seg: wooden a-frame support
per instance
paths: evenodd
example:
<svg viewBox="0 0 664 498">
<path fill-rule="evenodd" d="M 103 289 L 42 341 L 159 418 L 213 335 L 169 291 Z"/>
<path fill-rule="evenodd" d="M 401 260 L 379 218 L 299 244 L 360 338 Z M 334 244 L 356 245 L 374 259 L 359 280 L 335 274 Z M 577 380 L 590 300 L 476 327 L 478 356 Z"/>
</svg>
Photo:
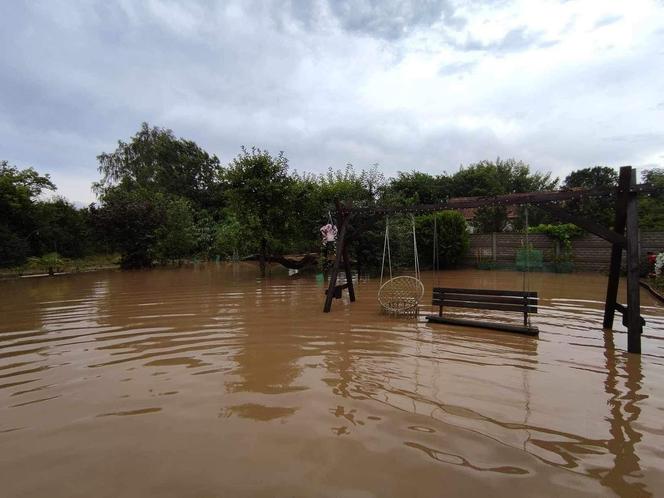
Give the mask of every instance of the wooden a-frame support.
<svg viewBox="0 0 664 498">
<path fill-rule="evenodd" d="M 641 339 L 642 329 L 645 322 L 641 316 L 640 307 L 638 221 L 638 203 L 637 194 L 631 190 L 636 183 L 636 171 L 628 166 L 620 168 L 619 185 L 616 204 L 614 231 L 621 235 L 625 236 L 625 244 L 614 242 L 612 247 L 603 324 L 604 328 L 613 329 L 614 317 L 616 310 L 623 315 L 623 324 L 628 328 L 628 352 L 635 353 L 641 353 Z M 623 249 L 626 249 L 627 276 L 627 306 L 620 305 L 617 300 Z"/>
<path fill-rule="evenodd" d="M 345 287 L 348 291 L 351 303 L 355 301 L 355 294 L 353 285 L 350 261 L 347 248 L 346 237 L 350 215 L 347 211 L 342 210 L 339 201 L 335 201 L 337 212 L 338 222 L 340 225 L 336 246 L 336 252 L 335 263 L 331 272 L 323 311 L 328 313 L 331 309 L 332 301 L 336 295 L 339 296 L 341 292 Z M 343 262 L 346 279 L 346 284 L 338 286 L 336 284 L 340 267 Z"/>
<path fill-rule="evenodd" d="M 346 238 L 350 216 L 354 213 L 377 214 L 395 212 L 433 212 L 449 209 L 457 209 L 469 207 L 478 207 L 489 204 L 506 205 L 532 204 L 537 205 L 561 221 L 572 223 L 610 242 L 612 246 L 603 325 L 605 329 L 612 329 L 615 312 L 620 312 L 623 317 L 622 323 L 628 328 L 628 352 L 641 353 L 641 334 L 645 322 L 640 312 L 638 217 L 638 202 L 637 197 L 640 192 L 650 192 L 657 190 L 648 185 L 636 185 L 636 171 L 630 166 L 620 167 L 619 184 L 616 190 L 599 189 L 558 191 L 560 192 L 536 192 L 481 198 L 454 200 L 442 204 L 414 206 L 403 208 L 363 208 L 353 209 L 344 207 L 336 200 L 338 220 L 340 225 L 335 263 L 331 272 L 323 312 L 330 312 L 334 296 L 339 296 L 342 289 L 348 289 L 350 301 L 355 301 L 355 296 L 348 254 Z M 552 203 L 586 196 L 604 196 L 617 192 L 614 228 L 610 229 L 595 222 L 570 213 Z M 627 305 L 618 304 L 617 300 L 623 249 L 627 254 Z M 346 285 L 337 285 L 338 274 L 342 264 L 346 275 Z"/>
</svg>

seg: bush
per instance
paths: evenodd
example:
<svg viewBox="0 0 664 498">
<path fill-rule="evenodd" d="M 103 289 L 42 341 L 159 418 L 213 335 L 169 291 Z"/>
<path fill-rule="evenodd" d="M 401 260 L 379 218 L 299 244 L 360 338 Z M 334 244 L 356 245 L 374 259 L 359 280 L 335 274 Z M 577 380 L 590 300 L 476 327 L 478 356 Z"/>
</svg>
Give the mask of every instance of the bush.
<svg viewBox="0 0 664 498">
<path fill-rule="evenodd" d="M 66 261 L 56 252 L 51 252 L 38 257 L 29 258 L 29 267 L 33 268 L 37 268 L 47 272 L 51 275 L 64 271 L 64 265 Z"/>
<path fill-rule="evenodd" d="M 163 223 L 155 231 L 155 240 L 153 250 L 156 257 L 161 261 L 179 261 L 191 255 L 195 250 L 197 241 L 196 234 L 196 228 L 194 222 L 194 215 L 189 201 L 181 197 L 172 197 L 164 200 L 164 205 L 163 210 L 164 214 Z"/>
<path fill-rule="evenodd" d="M 21 265 L 25 262 L 29 252 L 29 247 L 25 239 L 23 239 L 3 225 L 0 225 L 0 267 L 4 267 L 17 266 Z"/>
<path fill-rule="evenodd" d="M 416 228 L 421 268 L 432 268 L 434 237 L 434 217 L 438 235 L 437 241 L 438 245 L 439 268 L 444 268 L 459 265 L 468 251 L 469 243 L 467 225 L 463 215 L 456 211 L 445 211 L 416 217 Z"/>
<path fill-rule="evenodd" d="M 571 261 L 572 251 L 572 239 L 580 236 L 584 233 L 583 230 L 574 224 L 569 223 L 567 224 L 543 224 L 532 227 L 530 227 L 529 232 L 534 233 L 538 233 L 547 235 L 560 243 L 561 253 L 556 259 L 555 263 L 563 263 Z"/>
</svg>

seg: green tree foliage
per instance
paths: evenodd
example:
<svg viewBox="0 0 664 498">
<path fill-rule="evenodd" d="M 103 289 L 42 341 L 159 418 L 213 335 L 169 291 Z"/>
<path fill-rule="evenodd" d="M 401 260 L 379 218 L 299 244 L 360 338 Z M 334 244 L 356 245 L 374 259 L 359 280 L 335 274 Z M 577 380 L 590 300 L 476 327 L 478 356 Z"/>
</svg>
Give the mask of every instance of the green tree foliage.
<svg viewBox="0 0 664 498">
<path fill-rule="evenodd" d="M 29 266 L 33 268 L 37 268 L 48 273 L 49 275 L 53 275 L 57 272 L 62 271 L 65 260 L 56 252 L 50 252 L 52 253 L 47 253 L 39 257 L 33 257 L 29 259 Z"/>
<path fill-rule="evenodd" d="M 193 254 L 196 248 L 197 239 L 196 227 L 194 221 L 194 214 L 189 201 L 181 197 L 162 198 L 162 204 L 163 220 L 159 227 L 155 229 L 154 256 L 162 261 L 179 261 Z"/>
<path fill-rule="evenodd" d="M 208 210 L 204 210 L 196 211 L 192 209 L 194 217 L 195 247 L 194 251 L 203 258 L 213 257 L 219 254 L 214 250 L 217 235 L 218 225 L 214 217 Z"/>
<path fill-rule="evenodd" d="M 452 192 L 452 178 L 445 175 L 436 176 L 426 173 L 414 171 L 410 172 L 398 172 L 396 177 L 392 179 L 389 183 L 383 190 L 382 195 L 384 204 L 395 205 L 429 204 L 445 202 Z"/>
<path fill-rule="evenodd" d="M 218 207 L 221 192 L 218 177 L 220 166 L 219 160 L 215 155 L 211 156 L 192 141 L 174 137 L 172 130 L 155 127 L 150 127 L 147 123 L 143 123 L 140 130 L 133 136 L 129 142 L 119 141 L 116 150 L 111 153 L 103 153 L 98 156 L 99 168 L 102 178 L 95 188 L 101 193 L 114 186 L 121 185 L 131 188 L 139 187 L 146 190 L 164 193 L 187 199 L 197 207 Z"/>
<path fill-rule="evenodd" d="M 227 258 L 236 258 L 245 253 L 249 250 L 247 242 L 243 235 L 244 231 L 242 226 L 236 217 L 232 214 L 229 214 L 225 217 L 223 222 L 216 226 L 215 237 L 214 244 L 212 250 L 215 254 Z"/>
<path fill-rule="evenodd" d="M 155 243 L 157 239 L 156 230 L 163 224 L 165 217 L 163 195 L 141 189 L 112 188 L 105 191 L 103 198 L 103 204 L 102 208 L 94 210 L 92 215 L 97 233 L 104 233 L 114 248 L 121 253 L 121 265 L 125 268 L 133 268 L 148 267 L 152 265 L 155 257 Z"/>
<path fill-rule="evenodd" d="M 261 256 L 261 274 L 265 274 L 264 257 L 268 254 L 268 250 L 282 250 L 286 247 L 296 225 L 293 221 L 295 202 L 293 186 L 294 180 L 288 173 L 288 161 L 282 152 L 273 157 L 266 151 L 256 148 L 249 149 L 242 148 L 242 152 L 230 163 L 224 174 L 226 193 L 231 211 L 241 224 L 244 236 Z"/>
<path fill-rule="evenodd" d="M 499 158 L 494 162 L 484 161 L 460 169 L 451 179 L 452 197 L 491 196 L 533 191 L 554 190 L 558 184 L 558 178 L 551 178 L 551 173 L 531 173 L 529 165 L 513 159 L 503 160 Z M 508 223 L 508 211 L 506 206 L 488 206 L 477 209 L 473 224 L 478 231 L 486 233 L 504 231 Z M 525 225 L 524 210 L 520 209 L 514 228 L 519 229 Z M 543 215 L 535 210 L 532 214 L 534 218 L 538 218 Z M 530 222 L 539 223 L 538 219 L 531 219 Z"/>
<path fill-rule="evenodd" d="M 26 260 L 30 252 L 30 248 L 27 239 L 12 231 L 7 225 L 0 223 L 0 267 L 15 266 L 22 265 Z"/>
<path fill-rule="evenodd" d="M 612 196 L 608 197 L 589 197 L 577 200 L 570 201 L 565 204 L 565 208 L 571 213 L 579 215 L 596 221 L 605 226 L 612 226 L 614 222 L 615 212 L 615 197 Z M 618 175 L 615 169 L 609 167 L 599 166 L 584 168 L 573 172 L 565 178 L 563 188 L 570 189 L 578 188 L 587 189 L 617 186 L 618 179 Z"/>
<path fill-rule="evenodd" d="M 78 209 L 61 196 L 47 202 L 39 202 L 35 204 L 35 210 L 37 231 L 32 239 L 36 254 L 55 252 L 67 258 L 79 258 L 84 256 L 88 251 L 90 244 L 90 235 L 87 211 Z"/>
<path fill-rule="evenodd" d="M 215 237 L 208 230 L 216 224 L 210 221 L 209 210 L 215 212 L 222 206 L 220 163 L 216 156 L 210 155 L 192 141 L 175 137 L 171 130 L 152 127 L 145 122 L 129 142 L 120 141 L 113 153 L 102 153 L 98 157 L 101 180 L 95 186 L 102 206 L 95 210 L 96 223 L 112 245 L 121 251 L 123 267 L 151 266 L 154 258 L 164 260 L 179 260 L 199 250 L 207 251 Z M 199 218 L 199 223 L 195 225 L 195 218 Z"/>
<path fill-rule="evenodd" d="M 457 211 L 444 211 L 433 214 L 425 215 L 416 217 L 416 230 L 418 241 L 418 248 L 420 255 L 420 264 L 422 268 L 431 268 L 433 264 L 434 226 L 437 230 L 438 260 L 439 269 L 455 266 L 461 263 L 469 248 L 468 227 L 462 214 Z"/>
<path fill-rule="evenodd" d="M 664 194 L 651 194 L 647 196 L 641 196 L 639 199 L 639 218 L 640 228 L 644 230 L 664 230 Z M 664 168 L 656 168 L 658 169 L 644 170 L 642 174 L 642 181 L 660 188 L 664 189 Z"/>
<path fill-rule="evenodd" d="M 565 224 L 542 224 L 530 227 L 529 232 L 534 233 L 545 234 L 560 242 L 562 250 L 568 252 L 572 250 L 572 240 L 580 236 L 584 233 L 582 229 L 575 225 L 570 223 Z"/>
<path fill-rule="evenodd" d="M 0 164 L 0 211 L 1 215 L 0 220 L 0 266 L 8 266 L 19 265 L 25 262 L 31 251 L 32 238 L 36 233 L 38 227 L 35 206 L 38 197 L 44 190 L 56 190 L 48 175 L 41 175 L 31 168 L 20 170 L 3 160 Z"/>
</svg>

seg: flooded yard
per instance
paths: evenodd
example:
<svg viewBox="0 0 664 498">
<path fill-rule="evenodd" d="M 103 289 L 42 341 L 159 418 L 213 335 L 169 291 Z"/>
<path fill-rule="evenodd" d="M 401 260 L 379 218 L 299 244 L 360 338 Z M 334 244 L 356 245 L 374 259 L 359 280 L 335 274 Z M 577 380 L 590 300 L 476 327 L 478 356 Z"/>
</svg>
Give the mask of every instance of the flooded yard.
<svg viewBox="0 0 664 498">
<path fill-rule="evenodd" d="M 624 328 L 612 333 L 601 330 L 606 276 L 591 274 L 532 274 L 528 286 L 540 293 L 540 312 L 531 319 L 541 329 L 539 338 L 427 323 L 421 315 L 418 320 L 392 318 L 378 313 L 376 280 L 361 280 L 357 286 L 358 302 L 334 301 L 331 314 L 322 314 L 323 286 L 311 275 L 289 277 L 280 271 L 261 281 L 253 265 L 212 264 L 189 268 L 131 272 L 105 272 L 0 282 L 0 479 L 3 497 L 119 497 L 303 496 L 356 497 L 383 496 L 655 496 L 664 493 L 664 308 L 642 291 L 643 314 L 646 320 L 642 356 L 627 354 Z M 441 286 L 521 289 L 521 273 L 465 270 L 438 273 Z M 425 304 L 429 304 L 434 275 L 424 273 Z"/>
</svg>

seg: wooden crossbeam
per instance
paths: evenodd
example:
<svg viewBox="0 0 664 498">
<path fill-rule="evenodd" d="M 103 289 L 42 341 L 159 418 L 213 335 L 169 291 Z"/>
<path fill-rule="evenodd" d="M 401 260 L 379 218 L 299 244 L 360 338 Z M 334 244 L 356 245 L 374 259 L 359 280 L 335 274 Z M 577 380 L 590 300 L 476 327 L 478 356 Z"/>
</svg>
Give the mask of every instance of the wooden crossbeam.
<svg viewBox="0 0 664 498">
<path fill-rule="evenodd" d="M 502 206 L 530 204 L 534 205 L 578 199 L 584 197 L 604 197 L 616 195 L 621 192 L 621 187 L 612 187 L 608 188 L 578 189 L 519 193 L 491 196 L 452 198 L 442 203 L 395 207 L 341 207 L 343 213 L 366 214 L 416 213 L 436 212 L 446 210 L 455 210 L 488 206 Z M 627 187 L 628 192 L 633 194 L 658 192 L 663 190 L 648 184 L 640 184 Z"/>
<path fill-rule="evenodd" d="M 497 296 L 530 297 L 537 297 L 538 293 L 534 291 L 503 290 L 489 289 L 479 289 L 457 288 L 433 287 L 433 294 L 450 293 L 457 293 L 479 295 Z"/>
</svg>

